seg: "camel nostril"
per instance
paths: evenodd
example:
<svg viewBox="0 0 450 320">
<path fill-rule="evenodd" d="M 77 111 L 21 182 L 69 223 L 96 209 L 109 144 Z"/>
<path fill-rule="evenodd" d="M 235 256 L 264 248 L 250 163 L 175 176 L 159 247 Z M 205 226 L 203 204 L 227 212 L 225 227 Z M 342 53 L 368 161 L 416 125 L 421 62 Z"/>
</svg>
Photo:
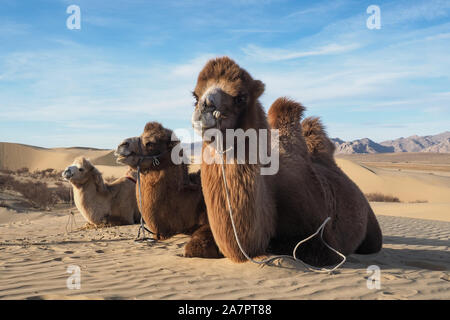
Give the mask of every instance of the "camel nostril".
<svg viewBox="0 0 450 320">
<path fill-rule="evenodd" d="M 71 171 L 69 170 L 65 170 L 62 175 L 63 177 L 70 178 L 72 175 Z"/>
</svg>

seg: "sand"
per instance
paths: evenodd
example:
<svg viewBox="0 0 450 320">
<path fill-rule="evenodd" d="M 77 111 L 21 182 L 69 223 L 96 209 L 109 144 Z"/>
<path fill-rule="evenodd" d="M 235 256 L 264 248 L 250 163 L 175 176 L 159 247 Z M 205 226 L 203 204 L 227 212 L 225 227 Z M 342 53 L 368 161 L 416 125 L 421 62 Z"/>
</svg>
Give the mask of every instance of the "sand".
<svg viewBox="0 0 450 320">
<path fill-rule="evenodd" d="M 24 214 L 20 220 L 0 225 L 0 299 L 231 299 L 450 299 L 450 255 L 449 250 L 450 222 L 383 216 L 378 216 L 384 233 L 384 249 L 378 254 L 365 256 L 352 254 L 345 265 L 335 275 L 319 274 L 308 271 L 299 263 L 283 259 L 270 266 L 260 267 L 251 263 L 236 264 L 226 259 L 182 258 L 184 244 L 188 241 L 188 236 L 178 235 L 166 241 L 151 243 L 133 242 L 138 226 L 124 226 L 91 230 L 77 230 L 66 232 L 68 219 L 67 210 L 59 212 Z M 79 266 L 81 274 L 81 286 L 79 290 L 67 288 L 66 282 L 69 276 L 66 269 L 71 265 Z M 380 289 L 368 289 L 367 284 L 367 268 L 370 264 L 380 267 Z M 77 226 L 84 224 L 78 213 L 76 219 Z"/>
<path fill-rule="evenodd" d="M 378 192 L 399 197 L 402 203 L 371 203 L 383 229 L 384 243 L 382 252 L 372 255 L 352 255 L 336 274 L 319 274 L 307 270 L 300 263 L 285 259 L 279 260 L 270 266 L 260 267 L 251 263 L 236 264 L 226 259 L 203 259 L 182 257 L 184 246 L 189 238 L 182 234 L 167 240 L 149 243 L 134 242 L 138 225 L 85 230 L 82 215 L 68 205 L 60 205 L 49 212 L 27 208 L 19 194 L 0 191 L 0 200 L 8 202 L 13 209 L 0 208 L 0 299 L 384 299 L 450 299 L 450 178 L 445 171 L 435 171 L 435 165 L 445 167 L 446 163 L 432 163 L 427 167 L 399 171 L 398 167 L 385 165 L 393 162 L 387 157 L 383 167 L 375 165 L 369 166 L 357 159 L 339 158 L 338 163 L 365 193 Z M 0 144 L 0 169 L 9 166 L 14 169 L 26 166 L 33 170 L 52 168 L 61 169 L 70 164 L 75 156 L 88 155 L 106 176 L 121 176 L 127 168 L 115 164 L 110 150 L 75 149 L 44 149 L 12 144 Z M 72 265 L 79 266 L 81 274 L 81 286 L 80 290 L 67 288 L 68 268 Z M 380 289 L 368 288 L 367 281 L 370 274 L 366 269 L 373 264 L 380 268 Z M 75 225 L 69 223 L 70 211 L 74 212 Z M 419 201 L 426 203 L 408 203 Z"/>
</svg>

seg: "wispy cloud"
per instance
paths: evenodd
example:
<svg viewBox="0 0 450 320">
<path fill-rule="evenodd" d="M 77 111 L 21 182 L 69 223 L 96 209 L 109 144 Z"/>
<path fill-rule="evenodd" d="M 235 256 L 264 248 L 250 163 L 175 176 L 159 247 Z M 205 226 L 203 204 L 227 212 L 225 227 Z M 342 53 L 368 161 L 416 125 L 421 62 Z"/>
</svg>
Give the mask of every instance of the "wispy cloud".
<svg viewBox="0 0 450 320">
<path fill-rule="evenodd" d="M 341 45 L 341 44 L 332 43 L 327 45 L 310 50 L 306 51 L 292 50 L 273 48 L 264 48 L 254 45 L 249 45 L 245 48 L 243 48 L 244 53 L 250 57 L 262 61 L 276 61 L 297 59 L 306 57 L 338 54 L 351 51 L 356 49 L 360 46 L 354 43 L 350 44 Z"/>
<path fill-rule="evenodd" d="M 388 25 L 408 23 L 412 23 L 416 21 L 425 20 L 429 21 L 435 19 L 448 17 L 450 14 L 450 2 L 445 0 L 431 0 L 429 1 L 416 2 L 406 1 L 402 1 L 390 3 L 383 6 L 382 7 L 383 16 L 382 17 L 384 25 Z"/>
<path fill-rule="evenodd" d="M 26 35 L 32 31 L 32 27 L 28 24 L 23 23 L 19 23 L 12 21 L 7 20 L 5 21 L 0 21 L 0 38 L 7 38 Z"/>
<path fill-rule="evenodd" d="M 307 5 L 309 6 L 295 11 L 289 14 L 284 18 L 288 19 L 295 18 L 297 19 L 312 18 L 319 16 L 323 17 L 323 15 L 327 15 L 334 12 L 339 8 L 350 5 L 350 1 L 341 1 L 338 0 L 330 2 L 324 2 L 312 5 Z"/>
</svg>

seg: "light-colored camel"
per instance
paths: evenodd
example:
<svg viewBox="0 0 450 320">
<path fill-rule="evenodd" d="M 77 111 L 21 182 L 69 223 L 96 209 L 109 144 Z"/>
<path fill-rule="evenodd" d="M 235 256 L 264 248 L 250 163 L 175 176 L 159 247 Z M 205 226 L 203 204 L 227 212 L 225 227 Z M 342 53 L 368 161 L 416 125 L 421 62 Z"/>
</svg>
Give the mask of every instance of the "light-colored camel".
<svg viewBox="0 0 450 320">
<path fill-rule="evenodd" d="M 353 253 L 373 253 L 380 250 L 382 237 L 377 221 L 366 199 L 359 189 L 336 165 L 333 159 L 329 140 L 319 121 L 308 119 L 304 121 L 305 134 L 300 121 L 304 108 L 296 102 L 283 98 L 277 100 L 269 110 L 269 123 L 258 99 L 264 91 L 264 85 L 261 81 L 252 79 L 251 75 L 226 56 L 209 61 L 200 73 L 193 93 L 197 101 L 192 119 L 194 128 L 209 129 L 217 126 L 225 135 L 224 143 L 227 147 L 225 129 L 279 129 L 279 172 L 274 176 L 260 175 L 261 163 L 253 164 L 225 164 L 226 174 L 237 233 L 243 248 L 249 256 L 254 257 L 268 253 L 291 253 L 297 242 L 314 233 L 327 217 L 331 218 L 324 230 L 324 238 L 327 243 L 345 255 Z M 217 245 L 225 256 L 236 262 L 246 261 L 237 244 L 228 211 L 220 164 L 201 163 L 201 179 L 209 222 Z M 315 238 L 300 247 L 296 255 L 306 262 L 318 266 L 327 265 L 339 261 L 340 257 L 324 246 L 320 239 Z M 264 142 L 270 150 L 270 141 L 258 141 L 257 146 Z M 219 123 L 215 118 L 218 110 L 222 116 Z M 209 142 L 204 140 L 203 149 L 208 148 Z M 218 152 L 212 148 L 212 153 Z"/>
<path fill-rule="evenodd" d="M 140 176 L 142 203 L 142 216 L 149 229 L 160 239 L 166 239 L 176 234 L 183 233 L 192 235 L 191 239 L 185 247 L 185 256 L 191 257 L 217 258 L 222 257 L 215 243 L 209 227 L 201 188 L 199 172 L 188 174 L 188 168 L 186 164 L 174 164 L 171 159 L 171 150 L 180 143 L 176 138 L 172 139 L 172 131 L 155 122 L 149 122 L 145 127 L 144 131 L 140 137 L 134 137 L 126 139 L 118 146 L 116 153 L 118 162 L 125 164 L 135 169 L 140 166 Z M 139 186 L 137 185 L 136 194 L 139 198 Z"/>
<path fill-rule="evenodd" d="M 91 162 L 83 157 L 79 157 L 74 160 L 72 165 L 66 168 L 62 175 L 65 179 L 69 181 L 73 188 L 74 201 L 77 208 L 88 223 L 95 225 L 105 224 L 116 225 L 133 224 L 139 221 L 140 215 L 136 202 L 135 191 L 135 184 L 132 178 L 126 176 L 118 179 L 111 183 L 105 183 L 101 174 L 98 169 L 93 166 Z"/>
</svg>

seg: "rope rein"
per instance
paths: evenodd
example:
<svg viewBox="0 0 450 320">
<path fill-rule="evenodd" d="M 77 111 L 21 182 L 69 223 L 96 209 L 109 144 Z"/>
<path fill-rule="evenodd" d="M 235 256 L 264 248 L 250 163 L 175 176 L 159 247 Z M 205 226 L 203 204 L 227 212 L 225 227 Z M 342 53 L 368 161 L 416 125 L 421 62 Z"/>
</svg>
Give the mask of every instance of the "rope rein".
<svg viewBox="0 0 450 320">
<path fill-rule="evenodd" d="M 73 229 L 77 227 L 74 214 L 75 214 L 71 209 L 69 212 L 68 220 L 65 227 L 66 233 L 70 233 L 74 230 Z M 73 191 L 72 187 L 69 182 L 69 190 L 70 204 L 72 208 L 74 206 Z"/>
<path fill-rule="evenodd" d="M 286 255 L 278 255 L 259 261 L 252 258 L 246 253 L 241 244 L 238 236 L 233 216 L 233 211 L 231 203 L 225 169 L 225 163 L 224 154 L 229 150 L 223 151 L 222 141 L 217 140 L 217 151 L 221 157 L 221 168 L 227 203 L 230 218 L 236 241 L 240 250 L 247 260 L 259 265 L 263 265 L 275 260 L 282 258 L 288 258 L 302 263 L 308 270 L 320 273 L 332 273 L 346 262 L 346 258 L 343 254 L 336 250 L 326 243 L 323 237 L 324 228 L 331 219 L 329 216 L 325 220 L 315 233 L 304 239 L 298 242 L 293 251 L 292 256 Z M 342 258 L 342 261 L 334 267 L 330 269 L 324 268 L 317 268 L 310 265 L 296 257 L 296 251 L 300 245 L 306 242 L 318 234 L 320 233 L 321 240 L 325 245 L 328 248 L 337 254 Z M 217 120 L 217 126 L 220 130 L 220 120 L 221 116 L 220 111 L 215 110 L 213 115 Z"/>
<path fill-rule="evenodd" d="M 151 241 L 155 241 L 155 239 L 147 237 L 146 236 L 145 232 L 147 231 L 149 233 L 154 235 L 155 233 L 145 227 L 145 224 L 143 219 L 142 210 L 142 201 L 141 186 L 140 173 L 141 169 L 140 168 L 140 164 L 138 164 L 137 169 L 137 175 L 138 195 L 139 199 L 138 199 L 140 215 L 141 215 L 140 220 L 140 225 L 138 230 L 138 234 L 135 240 L 136 242 Z M 153 166 L 159 165 L 159 160 L 156 159 L 158 163 L 157 165 L 155 161 L 153 161 Z M 139 163 L 143 160 L 141 159 L 140 158 Z M 142 238 L 140 237 L 141 233 L 142 231 Z"/>
</svg>

